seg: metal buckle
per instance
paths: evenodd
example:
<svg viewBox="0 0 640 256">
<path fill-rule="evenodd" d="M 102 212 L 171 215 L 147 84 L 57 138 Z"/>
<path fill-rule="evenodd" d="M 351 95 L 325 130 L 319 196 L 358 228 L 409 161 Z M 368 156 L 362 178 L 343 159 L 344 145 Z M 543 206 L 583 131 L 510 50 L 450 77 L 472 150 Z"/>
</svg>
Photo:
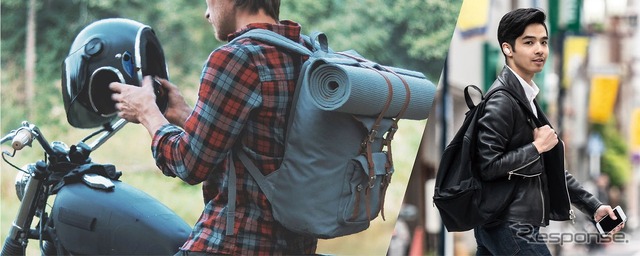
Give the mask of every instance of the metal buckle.
<svg viewBox="0 0 640 256">
<path fill-rule="evenodd" d="M 368 138 L 369 136 L 369 142 L 374 142 L 375 138 L 376 134 L 377 136 L 378 131 L 374 129 L 369 133 Z"/>
</svg>

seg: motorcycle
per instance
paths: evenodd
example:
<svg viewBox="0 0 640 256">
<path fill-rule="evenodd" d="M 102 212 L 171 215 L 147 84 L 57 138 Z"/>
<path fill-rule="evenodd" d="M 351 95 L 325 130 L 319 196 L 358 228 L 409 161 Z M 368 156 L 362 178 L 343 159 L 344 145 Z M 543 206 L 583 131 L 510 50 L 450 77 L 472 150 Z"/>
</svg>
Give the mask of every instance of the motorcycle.
<svg viewBox="0 0 640 256">
<path fill-rule="evenodd" d="M 168 70 L 160 42 L 151 27 L 136 21 L 122 18 L 108 18 L 91 23 L 76 36 L 62 65 L 62 97 L 69 124 L 76 128 L 98 129 L 76 144 L 69 146 L 59 140 L 49 143 L 38 127 L 26 121 L 0 139 L 0 145 L 11 141 L 12 153 L 3 150 L 2 159 L 18 171 L 15 186 L 20 206 L 3 245 L 1 255 L 24 255 L 29 240 L 38 241 L 42 254 L 69 255 L 81 254 L 92 255 L 174 255 L 187 239 L 192 228 L 170 209 L 149 195 L 119 180 L 122 173 L 110 164 L 94 163 L 89 156 L 125 125 L 126 121 L 117 117 L 109 86 L 110 82 L 120 82 L 139 86 L 145 75 L 168 79 Z M 35 140 L 44 151 L 44 159 L 20 168 L 7 160 L 27 146 L 31 146 Z M 157 81 L 154 86 L 159 109 L 166 109 L 168 99 Z"/>
<path fill-rule="evenodd" d="M 10 141 L 13 152 L 3 151 L 2 159 L 18 170 L 15 186 L 20 206 L 3 246 L 1 255 L 24 255 L 29 240 L 37 240 L 43 255 L 72 255 L 76 254 L 99 255 L 173 255 L 186 240 L 192 228 L 170 209 L 144 192 L 118 180 L 121 174 L 113 165 L 93 163 L 89 154 L 94 151 L 123 126 L 127 121 L 120 120 L 91 134 L 78 143 L 69 147 L 62 142 L 56 141 L 49 143 L 38 127 L 25 121 L 21 126 L 1 138 L 0 145 Z M 7 157 L 14 157 L 17 151 L 32 145 L 34 140 L 41 146 L 45 153 L 44 159 L 20 168 L 9 162 Z M 102 135 L 91 143 L 87 141 L 98 135 Z"/>
</svg>

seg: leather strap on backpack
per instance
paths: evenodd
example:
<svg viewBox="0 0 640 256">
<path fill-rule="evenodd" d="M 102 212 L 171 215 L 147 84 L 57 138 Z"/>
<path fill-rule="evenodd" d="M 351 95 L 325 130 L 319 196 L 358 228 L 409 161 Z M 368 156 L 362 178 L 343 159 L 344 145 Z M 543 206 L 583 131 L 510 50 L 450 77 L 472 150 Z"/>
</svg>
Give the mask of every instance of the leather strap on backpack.
<svg viewBox="0 0 640 256">
<path fill-rule="evenodd" d="M 398 121 L 402 118 L 408 107 L 410 102 L 411 92 L 408 84 L 404 78 L 403 78 L 393 70 L 384 68 L 386 71 L 393 74 L 399 78 L 403 84 L 405 88 L 405 101 L 400 111 L 393 121 L 391 128 L 383 141 L 383 145 L 387 147 L 387 161 L 385 164 L 385 177 L 383 183 L 381 184 L 382 192 L 380 196 L 381 204 L 382 210 L 384 206 L 386 192 L 391 180 L 392 175 L 391 170 L 393 166 L 392 145 L 392 141 L 396 132 L 398 129 Z M 381 215 L 384 221 L 385 219 L 384 212 L 385 211 L 381 210 Z"/>
<path fill-rule="evenodd" d="M 382 110 L 376 119 L 369 134 L 363 142 L 365 154 L 366 154 L 368 164 L 369 178 L 368 185 L 365 191 L 365 195 L 368 194 L 370 189 L 374 187 L 374 183 L 376 177 L 371 145 L 375 139 L 381 122 L 391 105 L 393 97 L 393 86 L 390 79 L 378 69 L 366 64 L 370 61 L 344 52 L 337 53 L 353 59 L 354 59 L 360 62 L 362 67 L 375 71 L 385 79 L 388 87 L 388 96 Z M 396 118 L 391 129 L 387 132 L 387 136 L 383 142 L 383 146 L 387 146 L 388 150 L 387 155 L 388 160 L 385 165 L 386 174 L 384 179 L 381 184 L 380 203 L 380 210 L 381 216 L 385 221 L 384 207 L 386 191 L 391 179 L 391 168 L 393 165 L 393 161 L 391 153 L 390 143 L 397 128 L 397 123 L 400 118 Z M 403 83 L 407 92 L 407 99 L 403 105 L 398 117 L 402 116 L 408 107 L 409 91 L 408 85 L 405 80 L 401 78 L 398 74 L 377 64 L 375 66 L 380 68 L 385 71 L 389 72 L 399 77 Z M 368 197 L 365 200 L 367 219 L 371 219 L 371 203 Z"/>
<path fill-rule="evenodd" d="M 369 181 L 366 190 L 365 194 L 369 193 L 370 189 L 374 187 L 374 183 L 376 179 L 375 168 L 374 162 L 372 154 L 372 145 L 378 132 L 379 127 L 381 122 L 389 108 L 390 107 L 393 95 L 393 86 L 391 82 L 387 76 L 378 70 L 372 67 L 364 65 L 369 69 L 373 70 L 382 76 L 386 80 L 388 87 L 388 96 L 384 106 L 377 118 L 374 124 L 370 133 L 365 140 L 366 150 L 366 155 L 368 164 L 369 172 Z M 369 197 L 365 197 L 365 202 L 367 209 L 367 217 L 370 221 L 371 217 L 371 203 Z M 384 214 L 384 193 L 380 193 L 381 201 L 380 210 L 383 220 L 385 219 Z M 385 188 L 380 187 L 385 191 L 387 186 L 381 185 Z"/>
</svg>

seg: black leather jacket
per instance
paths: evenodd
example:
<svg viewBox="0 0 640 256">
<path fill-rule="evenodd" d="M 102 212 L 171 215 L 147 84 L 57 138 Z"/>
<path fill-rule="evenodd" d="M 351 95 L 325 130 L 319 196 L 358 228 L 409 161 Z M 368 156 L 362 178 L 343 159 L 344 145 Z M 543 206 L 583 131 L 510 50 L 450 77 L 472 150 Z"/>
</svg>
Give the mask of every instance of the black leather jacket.
<svg viewBox="0 0 640 256">
<path fill-rule="evenodd" d="M 534 115 L 526 98 L 525 92 L 516 76 L 505 66 L 499 76 L 490 89 L 502 88 L 508 91 L 499 91 L 493 94 L 486 103 L 484 115 L 479 119 L 478 134 L 478 146 L 477 157 L 482 180 L 492 183 L 507 183 L 516 187 L 512 195 L 494 195 L 498 197 L 512 196 L 512 198 L 502 213 L 498 214 L 498 220 L 507 221 L 512 221 L 540 226 L 547 226 L 550 220 L 566 220 L 573 219 L 574 215 L 569 202 L 591 217 L 602 203 L 594 196 L 582 188 L 575 178 L 565 170 L 564 161 L 564 146 L 562 140 L 551 150 L 542 154 L 538 153 L 533 143 L 533 128 L 548 124 L 548 120 L 536 103 L 538 118 Z"/>
</svg>

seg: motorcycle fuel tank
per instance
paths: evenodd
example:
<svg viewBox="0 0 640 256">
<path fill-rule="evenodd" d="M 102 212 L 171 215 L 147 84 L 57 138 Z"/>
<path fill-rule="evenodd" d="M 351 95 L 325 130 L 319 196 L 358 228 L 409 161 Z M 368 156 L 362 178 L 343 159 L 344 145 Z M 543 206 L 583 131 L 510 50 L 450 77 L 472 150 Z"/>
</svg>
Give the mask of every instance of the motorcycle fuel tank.
<svg viewBox="0 0 640 256">
<path fill-rule="evenodd" d="M 51 218 L 54 222 L 56 237 L 65 250 L 72 254 L 107 255 L 173 255 L 187 239 L 191 231 L 191 227 L 167 207 L 147 194 L 135 188 L 120 181 L 113 181 L 115 186 L 110 189 L 99 189 L 91 188 L 81 182 L 66 185 L 57 193 L 51 213 Z"/>
</svg>

